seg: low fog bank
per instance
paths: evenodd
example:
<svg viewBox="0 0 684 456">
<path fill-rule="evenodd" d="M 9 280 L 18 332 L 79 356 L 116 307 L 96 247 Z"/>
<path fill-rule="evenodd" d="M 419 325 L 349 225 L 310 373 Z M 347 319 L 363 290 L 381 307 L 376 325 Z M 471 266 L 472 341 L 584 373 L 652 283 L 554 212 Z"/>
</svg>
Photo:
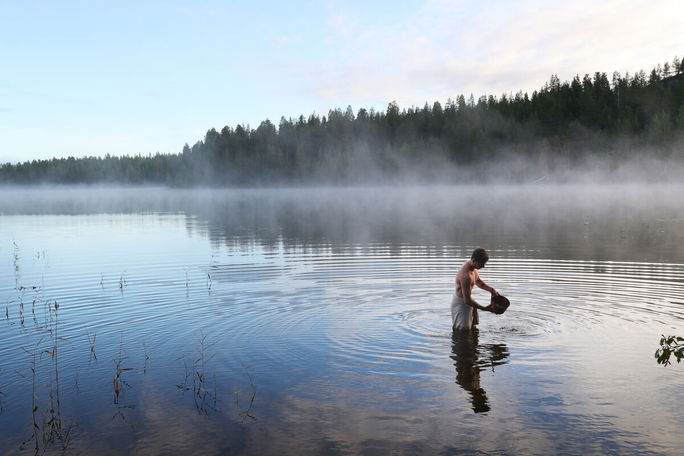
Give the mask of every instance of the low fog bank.
<svg viewBox="0 0 684 456">
<path fill-rule="evenodd" d="M 314 186 L 331 185 L 346 186 L 371 185 L 401 186 L 422 185 L 497 184 L 520 185 L 541 183 L 572 184 L 678 183 L 684 181 L 684 160 L 658 157 L 646 152 L 618 161 L 611 158 L 597 158 L 590 155 L 566 156 L 541 156 L 531 160 L 529 156 L 514 152 L 506 151 L 497 154 L 481 156 L 471 164 L 459 165 L 435 155 L 428 155 L 418 163 L 407 163 L 395 159 L 393 172 L 388 172 L 385 166 L 373 161 L 358 160 L 363 166 L 341 179 L 337 176 L 322 175 L 298 186 Z M 684 158 L 684 145 L 682 145 L 682 155 Z"/>
<path fill-rule="evenodd" d="M 334 187 L 214 190 L 210 189 L 120 188 L 4 188 L 0 202 L 0 215 L 173 214 L 184 218 L 188 231 L 200 233 L 217 246 L 224 245 L 240 250 L 246 245 L 260 245 L 264 248 L 324 248 L 340 252 L 362 244 L 368 248 L 386 249 L 388 245 L 400 253 L 405 246 L 430 246 L 436 252 L 456 246 L 467 248 L 482 245 L 502 256 L 545 258 L 667 262 L 684 263 L 684 184 L 665 183 L 593 184 L 564 183 L 555 184 L 545 181 L 529 184 Z"/>
<path fill-rule="evenodd" d="M 356 149 L 345 156 L 344 163 L 319 163 L 306 172 L 293 176 L 281 175 L 272 171 L 254 174 L 244 170 L 217 170 L 205 163 L 185 168 L 168 169 L 153 178 L 136 177 L 130 180 L 122 180 L 103 171 L 94 176 L 78 180 L 45 177 L 16 182 L 0 175 L 0 190 L 8 191 L 13 188 L 30 187 L 44 188 L 50 186 L 65 187 L 82 186 L 86 188 L 109 187 L 164 187 L 172 189 L 205 188 L 209 189 L 300 188 L 328 186 L 351 187 L 375 185 L 392 186 L 483 184 L 579 183 L 583 184 L 677 182 L 684 181 L 684 143 L 680 149 L 673 150 L 666 156 L 647 150 L 640 152 L 631 151 L 629 155 L 617 160 L 614 156 L 599 158 L 590 154 L 572 153 L 550 154 L 537 150 L 532 153 L 505 150 L 494 153 L 476 155 L 466 162 L 460 163 L 450 158 L 441 150 L 409 155 L 389 152 L 372 153 L 366 148 Z"/>
</svg>

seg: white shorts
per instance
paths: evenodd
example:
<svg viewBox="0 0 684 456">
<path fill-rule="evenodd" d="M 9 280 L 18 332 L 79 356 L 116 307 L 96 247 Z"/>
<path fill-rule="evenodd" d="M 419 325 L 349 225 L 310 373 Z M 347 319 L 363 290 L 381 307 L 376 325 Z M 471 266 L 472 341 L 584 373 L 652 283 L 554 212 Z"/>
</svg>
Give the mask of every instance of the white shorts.
<svg viewBox="0 0 684 456">
<path fill-rule="evenodd" d="M 452 328 L 458 330 L 467 330 L 471 329 L 473 321 L 473 307 L 466 304 L 462 298 L 454 294 L 451 301 Z"/>
</svg>

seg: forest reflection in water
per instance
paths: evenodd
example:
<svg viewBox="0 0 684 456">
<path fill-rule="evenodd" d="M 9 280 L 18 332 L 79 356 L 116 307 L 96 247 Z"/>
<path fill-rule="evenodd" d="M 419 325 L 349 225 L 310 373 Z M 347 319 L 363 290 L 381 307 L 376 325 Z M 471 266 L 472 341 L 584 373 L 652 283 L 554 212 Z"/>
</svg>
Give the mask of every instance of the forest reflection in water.
<svg viewBox="0 0 684 456">
<path fill-rule="evenodd" d="M 456 370 L 456 383 L 469 393 L 472 404 L 472 408 L 475 413 L 489 412 L 491 408 L 487 396 L 486 391 L 481 383 L 480 373 L 486 369 L 494 370 L 496 366 L 502 365 L 508 362 L 509 353 L 507 345 L 502 343 L 479 344 L 479 330 L 476 328 L 470 331 L 454 330 L 452 336 L 452 352 L 451 356 Z"/>
</svg>

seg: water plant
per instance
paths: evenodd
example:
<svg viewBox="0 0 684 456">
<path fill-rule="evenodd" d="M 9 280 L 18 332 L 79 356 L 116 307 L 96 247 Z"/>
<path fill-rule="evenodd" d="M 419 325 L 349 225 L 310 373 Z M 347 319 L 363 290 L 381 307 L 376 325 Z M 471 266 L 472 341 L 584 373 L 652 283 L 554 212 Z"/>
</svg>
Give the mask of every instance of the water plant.
<svg viewBox="0 0 684 456">
<path fill-rule="evenodd" d="M 89 343 L 90 351 L 89 359 L 93 359 L 97 362 L 97 358 L 95 350 L 96 332 L 91 335 L 88 331 L 87 335 Z"/>
<path fill-rule="evenodd" d="M 123 295 L 123 289 L 127 286 L 127 282 L 124 273 L 122 273 L 121 277 L 120 275 L 119 286 L 120 290 Z"/>
<path fill-rule="evenodd" d="M 192 390 L 194 405 L 199 414 L 207 414 L 211 411 L 217 411 L 217 384 L 215 370 L 212 374 L 212 382 L 207 376 L 207 364 L 216 354 L 208 355 L 208 349 L 215 345 L 212 343 L 207 343 L 207 336 L 203 334 L 199 340 L 199 347 L 197 350 L 197 356 L 189 367 L 185 355 L 183 355 L 175 360 L 177 361 L 182 360 L 184 365 L 185 377 L 183 383 L 176 385 L 179 390 L 184 392 Z M 189 387 L 189 379 L 192 378 L 192 385 Z"/>
<path fill-rule="evenodd" d="M 135 429 L 134 424 L 128 422 L 125 412 L 127 410 L 134 409 L 136 405 L 128 404 L 126 400 L 125 390 L 132 388 L 132 387 L 125 378 L 127 372 L 134 370 L 132 367 L 124 367 L 123 364 L 129 357 L 124 355 L 122 340 L 121 339 L 119 349 L 114 359 L 113 359 L 115 367 L 115 375 L 113 379 L 114 403 L 116 410 L 111 420 L 114 420 L 119 417 L 122 422 L 130 425 L 131 429 Z"/>
<path fill-rule="evenodd" d="M 37 348 L 41 341 L 39 341 L 34 349 L 30 350 L 24 347 L 21 347 L 23 351 L 27 353 L 31 357 L 30 368 L 31 375 L 28 377 L 24 376 L 21 372 L 17 371 L 17 373 L 31 385 L 31 398 L 32 418 L 33 422 L 31 436 L 27 439 L 21 442 L 18 449 L 23 450 L 29 442 L 34 441 L 35 443 L 35 454 L 39 454 L 40 449 L 38 436 L 38 432 L 40 429 L 36 414 L 38 410 L 38 406 L 36 403 L 37 396 L 36 391 L 37 350 Z"/>
<path fill-rule="evenodd" d="M 131 386 L 124 378 L 124 374 L 125 372 L 134 370 L 134 368 L 128 367 L 123 367 L 123 363 L 128 357 L 123 355 L 121 348 L 117 353 L 115 358 L 113 359 L 115 367 L 115 375 L 113 379 L 113 387 L 115 395 L 114 399 L 114 403 L 117 404 L 119 403 L 119 396 L 122 391 L 124 387 L 127 388 L 131 388 Z"/>
<path fill-rule="evenodd" d="M 5 393 L 0 389 L 0 415 L 2 414 L 3 410 L 3 397 L 6 397 Z M 0 374 L 2 374 L 2 369 L 0 369 Z M 3 388 L 2 387 L 1 382 L 0 384 L 0 388 Z"/>
<path fill-rule="evenodd" d="M 662 364 L 663 366 L 667 366 L 671 364 L 670 359 L 673 354 L 679 364 L 684 357 L 684 337 L 671 335 L 667 336 L 661 335 L 660 348 L 655 353 L 655 357 L 658 364 Z"/>
<path fill-rule="evenodd" d="M 35 286 L 31 286 L 27 287 L 23 286 L 18 286 L 16 289 L 18 293 L 19 305 L 19 312 L 20 324 L 23 328 L 25 322 L 24 311 L 24 304 L 25 298 L 27 293 L 32 292 L 34 293 L 32 299 L 30 298 L 32 305 L 32 311 L 33 319 L 37 324 L 37 320 L 35 316 L 35 305 L 39 298 L 41 290 L 41 287 Z M 6 310 L 6 316 L 8 316 L 7 308 Z"/>
<path fill-rule="evenodd" d="M 194 360 L 193 365 L 193 393 L 196 409 L 201 413 L 207 414 L 210 409 L 216 410 L 216 388 L 215 371 L 213 375 L 213 394 L 209 390 L 212 386 L 208 384 L 206 373 L 206 365 L 214 356 L 214 354 L 208 355 L 206 350 L 214 344 L 207 344 L 206 340 L 207 336 L 202 334 L 199 341 L 198 358 Z"/>
<path fill-rule="evenodd" d="M 175 359 L 175 361 L 179 361 L 181 360 L 183 361 L 185 377 L 183 383 L 176 384 L 176 387 L 181 391 L 186 392 L 184 391 L 188 391 L 191 389 L 187 386 L 188 384 L 188 380 L 190 376 L 192 373 L 187 364 L 186 360 L 185 355 L 181 355 L 181 356 Z"/>
<path fill-rule="evenodd" d="M 41 356 L 46 353 L 51 356 L 54 366 L 54 389 L 51 389 L 50 393 L 51 403 L 54 399 L 56 403 L 57 417 L 61 417 L 60 410 L 61 410 L 59 390 L 59 376 L 58 353 L 58 349 L 59 341 L 63 341 L 71 343 L 68 339 L 58 336 L 58 326 L 59 322 L 58 317 L 59 304 L 56 300 L 53 302 L 54 314 L 54 326 L 51 331 L 52 337 L 52 345 L 51 350 L 45 349 L 41 352 Z M 59 429 L 55 429 L 55 432 L 61 432 L 61 419 L 57 420 L 55 418 L 55 407 L 51 405 L 50 411 L 52 415 L 52 419 L 47 423 L 51 426 L 59 426 Z"/>
<path fill-rule="evenodd" d="M 31 384 L 32 432 L 30 437 L 20 443 L 19 449 L 23 450 L 30 442 L 34 442 L 34 454 L 45 454 L 53 445 L 58 444 L 61 450 L 60 454 L 66 454 L 70 443 L 72 426 L 64 422 L 61 412 L 58 355 L 58 340 L 65 340 L 57 336 L 56 327 L 52 335 L 52 344 L 51 349 L 40 349 L 42 337 L 31 350 L 21 347 L 31 357 L 30 366 L 30 377 L 18 372 L 20 376 Z M 37 389 L 39 385 L 37 379 L 38 361 L 42 360 L 44 354 L 49 354 L 54 366 L 54 377 L 47 385 L 49 389 L 48 394 L 49 402 L 42 411 L 39 405 L 39 397 Z M 57 305 L 55 312 L 59 309 Z"/>
<path fill-rule="evenodd" d="M 150 358 L 148 352 L 147 344 L 143 343 L 144 355 L 144 360 L 145 358 L 143 369 L 143 375 L 146 375 L 147 372 L 148 362 Z"/>
<path fill-rule="evenodd" d="M 19 252 L 19 248 L 15 241 L 14 243 L 13 241 L 13 266 L 14 270 L 15 286 L 19 287 L 18 286 L 20 273 L 19 275 L 19 272 L 20 268 L 19 267 L 19 263 L 20 257 Z"/>
<path fill-rule="evenodd" d="M 254 376 L 250 373 L 248 368 L 242 360 L 240 360 L 241 365 L 245 370 L 245 372 L 249 380 L 250 386 L 252 393 L 248 407 L 244 413 L 243 418 L 243 423 L 248 417 L 254 421 L 258 420 L 251 413 L 253 408 L 257 390 L 254 382 Z M 238 394 L 236 390 L 236 406 L 240 407 L 239 406 L 238 399 Z"/>
</svg>

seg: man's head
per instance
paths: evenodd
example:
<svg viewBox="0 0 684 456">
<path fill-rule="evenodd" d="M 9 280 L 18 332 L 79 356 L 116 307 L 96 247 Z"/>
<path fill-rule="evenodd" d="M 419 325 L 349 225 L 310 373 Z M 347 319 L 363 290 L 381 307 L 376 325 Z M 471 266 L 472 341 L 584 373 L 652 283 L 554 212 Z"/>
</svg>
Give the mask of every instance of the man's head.
<svg viewBox="0 0 684 456">
<path fill-rule="evenodd" d="M 487 251 L 483 248 L 476 248 L 472 254 L 471 259 L 475 264 L 476 268 L 480 269 L 484 267 L 486 263 L 489 259 L 489 255 Z"/>
</svg>

